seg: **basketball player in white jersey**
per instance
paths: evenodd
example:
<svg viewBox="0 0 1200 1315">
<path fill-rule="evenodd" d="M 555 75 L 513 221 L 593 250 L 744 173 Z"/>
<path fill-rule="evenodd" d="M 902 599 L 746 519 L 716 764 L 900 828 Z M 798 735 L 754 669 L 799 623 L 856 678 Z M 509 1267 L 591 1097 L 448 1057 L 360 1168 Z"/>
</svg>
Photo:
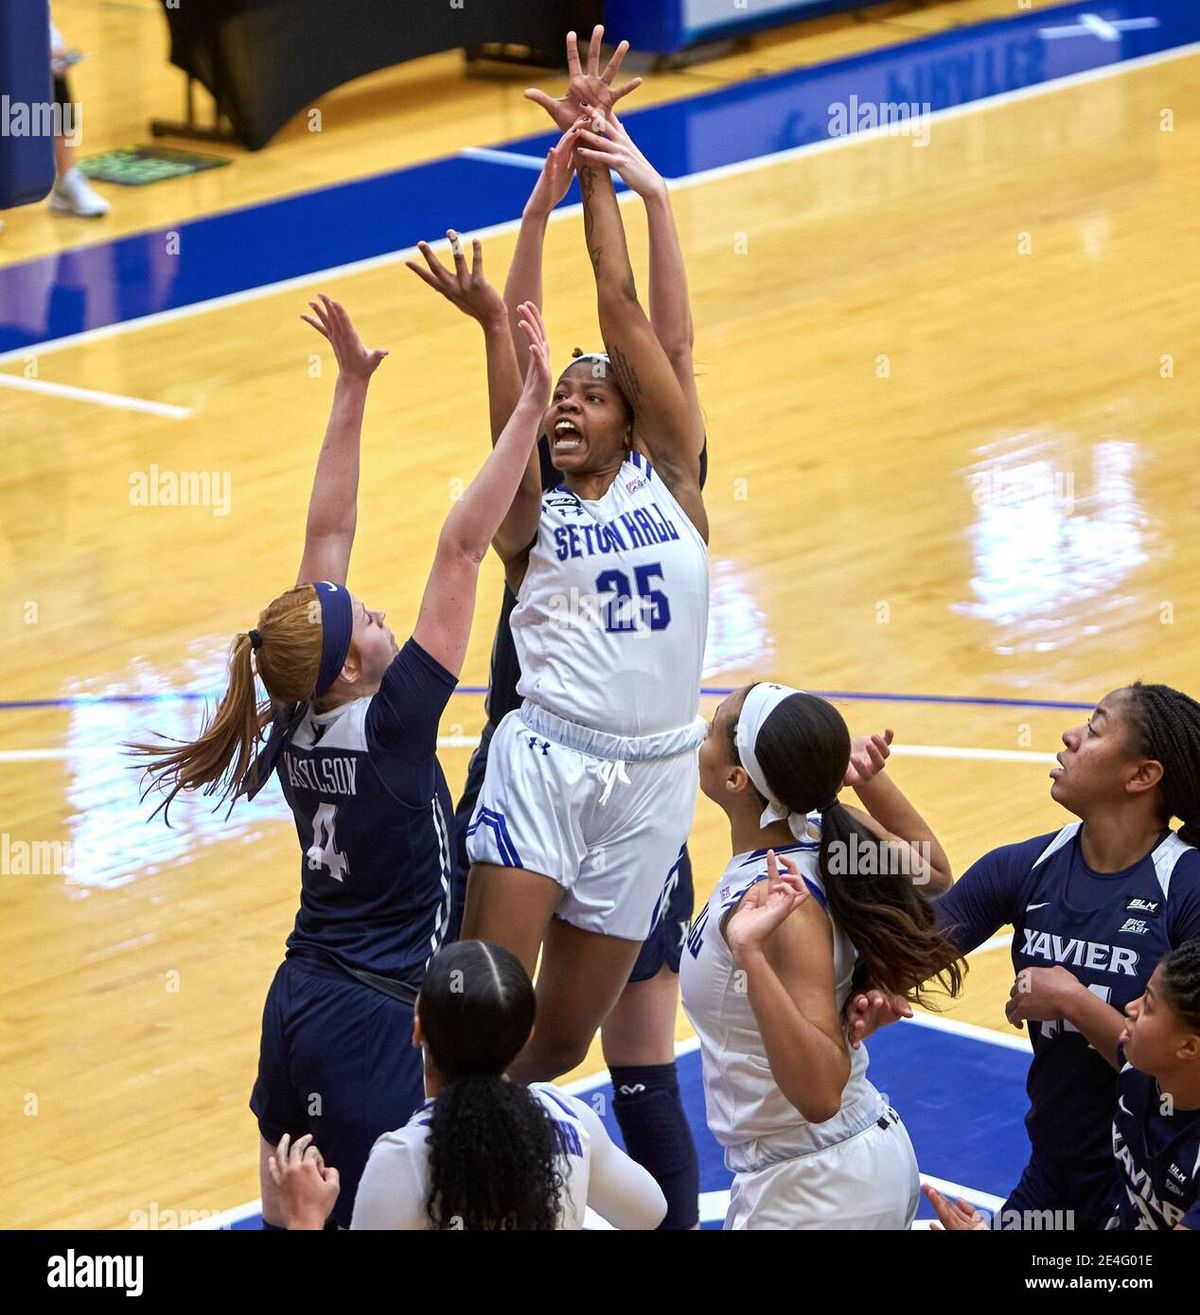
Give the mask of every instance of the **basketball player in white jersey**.
<svg viewBox="0 0 1200 1315">
<path fill-rule="evenodd" d="M 424 1049 L 427 1101 L 403 1127 L 380 1137 L 372 1150 L 356 1198 L 351 1228 L 379 1230 L 480 1229 L 579 1230 L 588 1207 L 619 1229 L 653 1229 L 666 1211 L 666 1200 L 651 1175 L 612 1142 L 592 1107 L 549 1084 L 524 1085 L 506 1080 L 503 1073 L 529 1036 L 535 1013 L 534 987 L 518 959 L 502 947 L 477 941 L 459 941 L 440 950 L 430 961 L 417 1002 L 413 1038 Z M 271 1162 L 272 1181 L 278 1187 L 289 1229 L 322 1229 L 340 1193 L 339 1175 L 307 1137 L 291 1145 L 283 1137 Z"/>
<path fill-rule="evenodd" d="M 701 787 L 729 816 L 734 856 L 690 930 L 681 968 L 682 1002 L 700 1038 L 708 1122 L 734 1175 L 726 1229 L 904 1229 L 914 1218 L 920 1193 L 916 1161 L 904 1125 L 866 1076 L 867 1051 L 848 1044 L 842 1015 L 848 998 L 865 981 L 918 1000 L 921 983 L 936 975 L 955 994 L 962 973 L 922 894 L 950 886 L 949 864 L 927 825 L 883 771 L 890 735 L 853 742 L 839 713 L 824 700 L 777 684 L 758 684 L 732 694 L 718 707 L 700 756 Z M 867 812 L 849 809 L 836 799 L 843 784 L 853 786 Z M 819 812 L 819 828 L 807 820 Z"/>
<path fill-rule="evenodd" d="M 510 622 L 520 661 L 522 707 L 505 718 L 492 739 L 485 782 L 467 835 L 472 869 L 462 934 L 506 944 L 531 972 L 541 949 L 538 1027 L 512 1072 L 525 1081 L 551 1079 L 581 1061 L 596 1030 L 620 994 L 654 919 L 663 884 L 688 836 L 696 792 L 696 749 L 704 733 L 697 711 L 708 607 L 707 524 L 699 482 L 702 436 L 697 415 L 635 294 L 621 217 L 608 169 L 588 160 L 581 127 L 566 134 L 556 150 L 576 158 L 605 353 L 579 358 L 559 378 L 543 425 L 562 484 L 544 495 L 535 461 L 495 543 L 518 601 Z"/>
</svg>

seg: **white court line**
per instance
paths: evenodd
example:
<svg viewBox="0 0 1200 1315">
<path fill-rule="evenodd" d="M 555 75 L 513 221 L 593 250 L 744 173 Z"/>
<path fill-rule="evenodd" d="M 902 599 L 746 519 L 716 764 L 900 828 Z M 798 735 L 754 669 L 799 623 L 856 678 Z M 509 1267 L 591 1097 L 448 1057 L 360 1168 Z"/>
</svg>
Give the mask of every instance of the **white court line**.
<svg viewBox="0 0 1200 1315">
<path fill-rule="evenodd" d="M 967 759 L 979 761 L 1056 763 L 1056 754 L 1018 750 L 994 749 L 950 746 L 897 744 L 891 747 L 892 755 L 930 758 Z"/>
<path fill-rule="evenodd" d="M 545 164 L 545 160 L 539 157 L 488 148 L 468 147 L 459 151 L 459 157 L 486 162 L 502 164 L 530 169 L 540 172 Z"/>
<path fill-rule="evenodd" d="M 1022 1052 L 1028 1057 L 1033 1054 L 1026 1033 L 1010 1035 L 988 1028 L 937 1015 L 922 1012 L 916 1014 L 910 1019 L 901 1019 L 899 1023 L 921 1027 Z"/>
<path fill-rule="evenodd" d="M 136 412 L 142 412 L 174 419 L 187 419 L 193 415 L 192 410 L 188 408 L 60 383 L 0 373 L 0 386 Z"/>
<path fill-rule="evenodd" d="M 1055 755 L 1016 751 L 979 749 L 969 747 L 910 745 L 892 747 L 893 755 L 947 759 L 1055 762 Z M 0 750 L 0 763 L 15 762 L 47 761 L 83 757 L 101 757 L 117 755 L 124 752 L 119 744 L 72 747 Z M 437 745 L 439 749 L 475 748 L 479 741 L 479 736 L 450 735 L 438 737 Z"/>
<path fill-rule="evenodd" d="M 414 246 L 402 250 L 307 273 L 222 296 L 84 331 L 0 354 L 0 365 L 88 343 L 257 300 L 288 291 L 397 264 L 420 255 Z M 1045 95 L 1200 53 L 1200 41 L 1085 71 L 931 112 L 925 120 L 939 122 Z M 813 153 L 843 148 L 890 133 L 891 124 L 879 128 L 827 139 L 666 180 L 669 191 L 676 191 L 767 168 Z M 511 219 L 461 234 L 465 237 L 484 239 L 518 230 L 520 219 Z M 571 206 L 556 208 L 549 217 L 554 223 L 582 212 L 581 202 Z M 619 193 L 619 204 L 631 204 L 638 199 L 634 192 Z M 294 199 L 299 193 L 273 200 Z"/>
</svg>

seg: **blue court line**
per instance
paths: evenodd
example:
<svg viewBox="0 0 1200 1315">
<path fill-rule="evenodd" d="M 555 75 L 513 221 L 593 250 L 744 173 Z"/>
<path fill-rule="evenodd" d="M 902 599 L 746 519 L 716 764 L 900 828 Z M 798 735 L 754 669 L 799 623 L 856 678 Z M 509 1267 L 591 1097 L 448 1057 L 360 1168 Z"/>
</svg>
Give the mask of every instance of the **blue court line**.
<svg viewBox="0 0 1200 1315">
<path fill-rule="evenodd" d="M 13 353 L 73 335 L 395 254 L 454 226 L 467 232 L 518 219 L 530 184 L 526 169 L 459 155 L 142 233 L 0 268 L 0 353 Z M 1200 7 L 1186 0 L 1085 0 L 952 31 L 826 64 L 779 73 L 627 114 L 636 140 L 667 177 L 677 179 L 830 140 L 832 106 L 917 105 L 930 114 L 1200 41 Z M 1044 28 L 1070 26 L 1086 12 L 1112 25 L 1130 19 L 1154 19 L 1155 28 L 1122 31 L 1111 42 L 1086 31 L 1053 40 L 1040 34 Z M 541 155 L 553 137 L 539 134 L 493 148 L 501 154 Z M 567 205 L 579 197 L 574 184 Z"/>
<path fill-rule="evenodd" d="M 1091 711 L 1095 703 L 1054 700 L 874 692 L 807 690 L 816 696 L 832 700 L 942 704 L 958 706 L 991 706 Z M 41 708 L 72 708 L 93 705 L 148 704 L 171 702 L 195 702 L 218 701 L 223 696 L 221 691 L 157 691 L 152 693 L 83 695 L 0 701 L 0 711 L 17 711 Z M 484 696 L 489 691 L 486 686 L 469 685 L 456 688 L 455 695 Z M 700 692 L 703 697 L 724 697 L 734 692 L 734 687 L 704 687 Z"/>
</svg>

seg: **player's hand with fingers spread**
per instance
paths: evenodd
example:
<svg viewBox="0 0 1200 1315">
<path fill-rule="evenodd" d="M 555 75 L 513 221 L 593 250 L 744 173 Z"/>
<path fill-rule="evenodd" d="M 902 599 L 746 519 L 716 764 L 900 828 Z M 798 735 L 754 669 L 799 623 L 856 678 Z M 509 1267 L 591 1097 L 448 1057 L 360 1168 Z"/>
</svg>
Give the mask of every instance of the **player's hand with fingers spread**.
<svg viewBox="0 0 1200 1315">
<path fill-rule="evenodd" d="M 882 735 L 877 734 L 855 738 L 852 742 L 850 758 L 843 784 L 850 787 L 863 785 L 884 769 L 894 736 L 892 729 L 887 727 Z"/>
<path fill-rule="evenodd" d="M 322 1230 L 337 1200 L 340 1188 L 338 1169 L 326 1165 L 318 1148 L 313 1144 L 311 1134 L 306 1134 L 291 1144 L 290 1134 L 285 1134 L 267 1164 L 269 1175 L 278 1190 L 287 1228 L 295 1230 Z"/>
<path fill-rule="evenodd" d="M 569 78 L 567 94 L 558 100 L 533 87 L 525 91 L 525 97 L 546 109 L 562 133 L 568 131 L 583 111 L 607 115 L 615 103 L 640 86 L 643 79 L 636 77 L 615 90 L 612 85 L 629 48 L 629 43 L 622 40 L 602 71 L 599 64 L 604 28 L 598 25 L 593 31 L 589 46 L 587 70 L 581 66 L 576 33 L 568 33 L 566 41 Z"/>
<path fill-rule="evenodd" d="M 593 130 L 590 121 L 585 121 L 580 127 L 577 135 L 580 143 L 576 152 L 579 157 L 604 166 L 617 173 L 630 189 L 644 198 L 666 194 L 666 183 L 635 144 L 614 111 L 610 111 L 599 133 Z"/>
<path fill-rule="evenodd" d="M 761 951 L 767 939 L 809 895 L 798 869 L 792 860 L 784 856 L 777 857 L 773 849 L 767 853 L 768 875 L 765 881 L 760 880 L 748 889 L 737 908 L 725 923 L 725 937 L 735 961 L 741 966 L 748 958 Z M 779 862 L 783 863 L 784 871 L 780 873 Z"/>
<path fill-rule="evenodd" d="M 977 1209 L 961 1198 L 952 1202 L 929 1184 L 922 1184 L 922 1191 L 933 1208 L 941 1224 L 931 1224 L 931 1231 L 961 1231 L 988 1230 L 987 1220 Z"/>
<path fill-rule="evenodd" d="M 854 995 L 847 1000 L 844 1015 L 848 1039 L 852 1049 L 858 1049 L 866 1038 L 881 1028 L 896 1022 L 901 1018 L 910 1018 L 914 1015 L 910 1003 L 902 996 L 874 988 Z"/>
<path fill-rule="evenodd" d="M 1005 1009 L 1008 1020 L 1015 1028 L 1022 1028 L 1022 1020 L 1049 1021 L 1065 1017 L 1066 999 L 1072 991 L 1082 989 L 1078 980 L 1064 967 L 1057 965 L 1049 968 L 1026 968 L 1017 973 Z"/>
<path fill-rule="evenodd" d="M 451 245 L 454 267 L 451 271 L 440 261 L 427 242 L 418 242 L 418 248 L 426 263 L 426 268 L 413 259 L 404 263 L 428 285 L 465 313 L 483 324 L 495 317 L 505 317 L 506 313 L 502 296 L 486 279 L 483 268 L 482 244 L 477 240 L 472 241 L 472 262 L 469 269 L 459 234 L 451 228 L 446 235 Z"/>
<path fill-rule="evenodd" d="M 388 354 L 387 349 L 371 349 L 364 346 L 347 313 L 342 305 L 324 294 L 318 294 L 318 300 L 309 303 L 313 316 L 302 314 L 300 318 L 310 325 L 330 342 L 337 360 L 341 377 L 346 380 L 364 382 L 369 379 L 380 363 Z"/>
</svg>

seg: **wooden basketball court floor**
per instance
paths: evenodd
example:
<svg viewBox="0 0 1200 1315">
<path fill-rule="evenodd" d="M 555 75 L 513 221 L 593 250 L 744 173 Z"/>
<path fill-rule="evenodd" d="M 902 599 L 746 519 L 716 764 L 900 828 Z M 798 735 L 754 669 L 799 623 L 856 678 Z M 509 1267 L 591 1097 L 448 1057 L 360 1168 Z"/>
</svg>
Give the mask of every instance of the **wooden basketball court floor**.
<svg viewBox="0 0 1200 1315">
<path fill-rule="evenodd" d="M 1193 52 L 938 119 L 926 148 L 883 136 L 681 183 L 673 191 L 697 324 L 696 359 L 710 442 L 713 609 L 705 687 L 718 691 L 768 676 L 834 693 L 853 730 L 896 729 L 892 772 L 933 823 L 959 873 L 990 847 L 1053 829 L 1069 819 L 1049 800 L 1047 772 L 1061 732 L 1107 691 L 1140 676 L 1196 691 L 1200 481 L 1196 477 L 1200 58 Z M 295 913 L 295 833 L 277 797 L 229 817 L 186 803 L 169 831 L 141 804 L 120 743 L 156 731 L 179 735 L 196 724 L 199 693 L 218 690 L 226 645 L 295 574 L 308 489 L 334 377 L 326 353 L 297 316 L 318 289 L 344 300 L 369 343 L 391 348 L 368 402 L 353 589 L 406 635 L 456 482 L 469 479 L 487 450 L 484 378 L 477 329 L 404 270 L 401 253 L 371 269 L 192 309 L 0 362 L 3 373 L 37 378 L 181 408 L 178 417 L 17 388 L 0 389 L 5 445 L 1 547 L 5 690 L 0 711 L 0 1006 L 0 1134 L 9 1153 L 0 1209 L 4 1227 L 127 1227 L 137 1210 L 220 1211 L 256 1196 L 256 1131 L 246 1105 L 255 1067 L 261 1003 Z M 27 210 L 8 216 L 0 265 L 341 180 L 541 128 L 516 85 L 467 82 L 447 55 L 339 94 L 349 110 L 313 148 L 289 129 L 277 149 L 174 185 L 121 194 L 102 233 Z M 829 58 L 1009 7 L 975 3 L 891 12 L 857 28 L 833 21 L 759 40 L 750 52 L 647 84 L 646 101 L 694 94 L 701 82 Z M 119 31 L 147 60 L 146 76 L 101 112 L 88 151 L 140 137 L 148 86 L 163 106 L 178 87 L 152 64 L 159 35 L 150 3 L 103 7 L 78 1 L 55 8 L 72 41 L 94 50 Z M 592 291 L 577 212 L 551 223 L 546 246 L 546 317 L 555 360 L 597 340 Z M 444 768 L 456 791 L 478 730 L 501 573 L 487 562 L 463 682 L 442 726 Z M 154 468 L 229 476 L 229 506 L 133 506 L 131 478 Z M 954 1020 L 1000 1031 L 1012 970 L 1003 943 L 976 955 Z M 701 799 L 692 838 L 699 904 L 729 857 L 720 815 Z M 397 159 L 372 114 L 399 101 L 418 124 Z M 486 268 L 502 279 L 516 235 L 510 223 L 485 237 Z M 637 267 L 645 270 L 645 229 L 635 200 L 624 207 Z M 57 851 L 67 870 L 29 872 Z M 602 1067 L 597 1047 L 576 1077 Z"/>
</svg>

